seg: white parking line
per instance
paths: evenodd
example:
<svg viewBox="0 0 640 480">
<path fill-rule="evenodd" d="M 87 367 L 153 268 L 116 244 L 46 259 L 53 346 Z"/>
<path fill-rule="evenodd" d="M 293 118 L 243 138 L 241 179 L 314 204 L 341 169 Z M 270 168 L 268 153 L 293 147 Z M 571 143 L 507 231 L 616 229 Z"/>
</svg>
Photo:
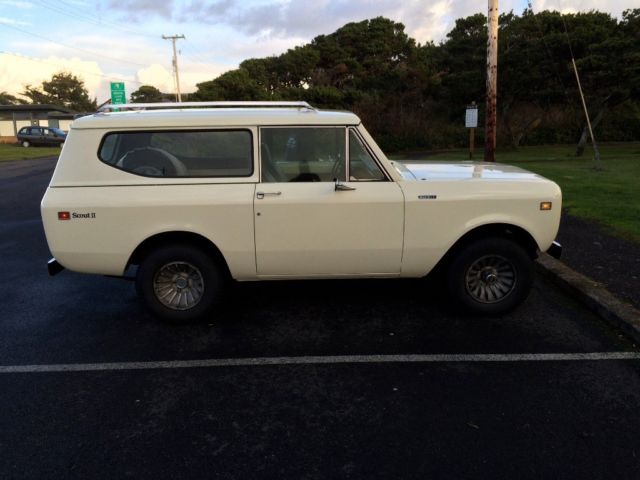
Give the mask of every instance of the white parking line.
<svg viewBox="0 0 640 480">
<path fill-rule="evenodd" d="M 443 363 L 466 362 L 516 362 L 575 361 L 632 360 L 640 360 L 640 352 L 621 352 L 561 353 L 505 354 L 418 354 L 396 355 L 350 355 L 328 356 L 270 357 L 190 360 L 135 362 L 96 363 L 21 365 L 0 366 L 0 373 L 40 373 L 110 371 L 160 369 L 203 368 L 250 366 L 295 365 L 382 363 Z"/>
</svg>

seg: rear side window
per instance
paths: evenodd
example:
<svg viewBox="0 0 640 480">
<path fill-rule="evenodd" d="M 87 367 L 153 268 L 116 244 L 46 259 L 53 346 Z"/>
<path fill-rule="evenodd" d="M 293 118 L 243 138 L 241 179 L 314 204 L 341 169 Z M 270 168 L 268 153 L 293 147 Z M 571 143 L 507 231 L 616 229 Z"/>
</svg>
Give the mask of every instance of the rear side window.
<svg viewBox="0 0 640 480">
<path fill-rule="evenodd" d="M 253 172 L 253 160 L 252 133 L 248 130 L 178 131 L 168 131 L 129 132 L 113 132 L 104 136 L 98 155 L 102 161 L 112 166 L 134 174 L 152 177 L 244 177 L 251 176 Z"/>
</svg>

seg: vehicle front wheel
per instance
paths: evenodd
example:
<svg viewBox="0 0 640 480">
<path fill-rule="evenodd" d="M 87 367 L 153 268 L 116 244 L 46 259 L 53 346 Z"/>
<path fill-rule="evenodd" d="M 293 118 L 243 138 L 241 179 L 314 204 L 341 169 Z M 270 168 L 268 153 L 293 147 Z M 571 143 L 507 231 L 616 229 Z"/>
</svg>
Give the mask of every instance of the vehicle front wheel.
<svg viewBox="0 0 640 480">
<path fill-rule="evenodd" d="M 521 246 L 507 239 L 501 238 L 484 238 L 465 247 L 450 264 L 447 273 L 447 287 L 452 298 L 461 309 L 468 312 L 487 315 L 500 315 L 512 310 L 527 297 L 533 280 L 533 261 Z"/>
<path fill-rule="evenodd" d="M 29 141 L 25 140 L 22 142 L 22 146 L 26 148 L 30 147 L 30 145 L 31 145 Z"/>
<path fill-rule="evenodd" d="M 173 323 L 187 323 L 199 320 L 209 313 L 220 299 L 225 282 L 225 278 L 222 270 L 208 253 L 191 245 L 181 244 L 161 247 L 150 253 L 142 262 L 138 270 L 136 280 L 136 290 L 149 310 L 160 319 Z"/>
</svg>

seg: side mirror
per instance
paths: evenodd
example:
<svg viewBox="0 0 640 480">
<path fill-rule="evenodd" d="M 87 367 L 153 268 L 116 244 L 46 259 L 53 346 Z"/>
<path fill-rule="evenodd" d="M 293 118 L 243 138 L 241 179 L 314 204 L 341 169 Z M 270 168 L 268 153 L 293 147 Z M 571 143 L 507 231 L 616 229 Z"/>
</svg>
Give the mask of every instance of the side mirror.
<svg viewBox="0 0 640 480">
<path fill-rule="evenodd" d="M 338 182 L 337 178 L 334 179 L 335 185 L 334 191 L 352 191 L 357 189 L 355 187 L 351 187 L 339 181 Z"/>
</svg>

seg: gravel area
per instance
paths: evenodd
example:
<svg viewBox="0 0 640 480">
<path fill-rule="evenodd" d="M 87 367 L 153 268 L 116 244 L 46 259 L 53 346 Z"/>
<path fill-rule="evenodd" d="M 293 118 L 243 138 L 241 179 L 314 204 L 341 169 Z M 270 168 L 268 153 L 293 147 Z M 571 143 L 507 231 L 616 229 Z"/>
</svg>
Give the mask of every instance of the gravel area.
<svg viewBox="0 0 640 480">
<path fill-rule="evenodd" d="M 572 268 L 605 285 L 607 289 L 620 298 L 640 309 L 640 245 L 614 236 L 607 232 L 607 228 L 595 222 L 579 219 L 564 212 L 562 219 L 558 238 L 563 247 L 563 254 L 561 260 Z"/>
</svg>

